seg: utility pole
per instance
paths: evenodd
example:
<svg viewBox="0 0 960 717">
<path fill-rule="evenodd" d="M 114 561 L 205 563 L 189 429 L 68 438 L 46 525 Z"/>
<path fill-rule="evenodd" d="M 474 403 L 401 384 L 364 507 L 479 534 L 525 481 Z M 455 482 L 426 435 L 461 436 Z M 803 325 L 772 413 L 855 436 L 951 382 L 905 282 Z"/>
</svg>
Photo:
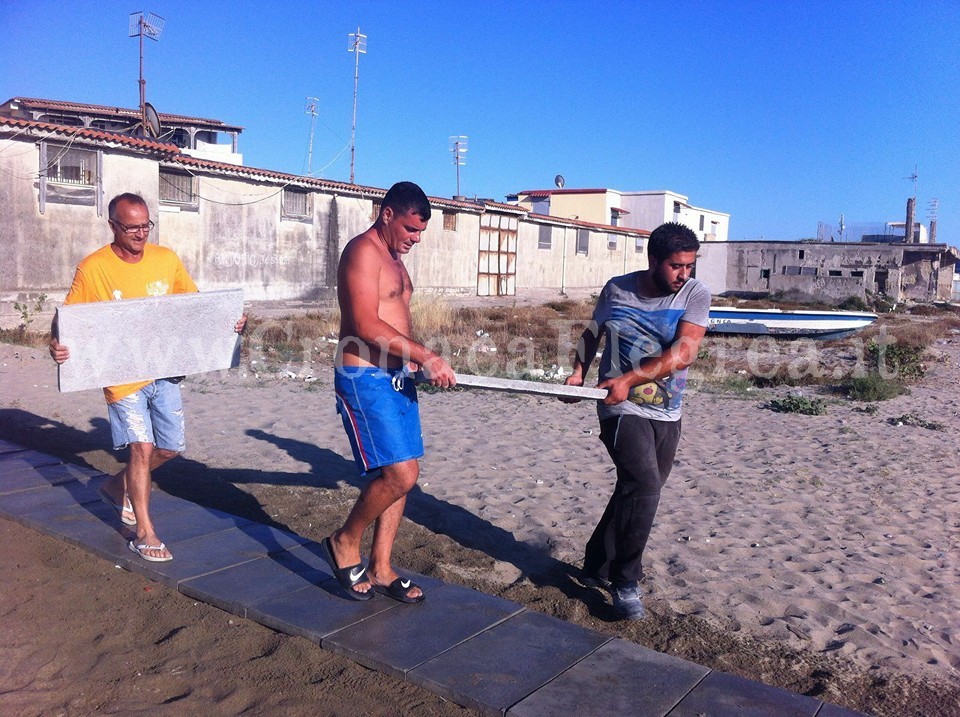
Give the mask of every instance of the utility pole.
<svg viewBox="0 0 960 717">
<path fill-rule="evenodd" d="M 465 165 L 465 155 L 467 151 L 467 136 L 450 136 L 450 150 L 453 155 L 453 162 L 456 167 L 456 193 L 455 197 L 461 197 L 460 182 L 460 166 Z"/>
<path fill-rule="evenodd" d="M 315 125 L 318 112 L 317 105 L 319 101 L 317 97 L 306 97 L 307 102 L 305 112 L 312 116 L 308 150 L 308 170 L 307 175 L 312 177 L 312 151 Z"/>
<path fill-rule="evenodd" d="M 360 33 L 360 28 L 358 27 L 356 33 L 349 34 L 350 42 L 348 46 L 348 51 L 355 53 L 355 67 L 354 82 L 353 105 L 353 113 L 351 137 L 351 157 L 350 182 L 351 184 L 355 183 L 355 146 L 356 124 L 357 96 L 359 68 L 359 56 L 366 53 L 366 46 L 367 36 Z"/>
</svg>

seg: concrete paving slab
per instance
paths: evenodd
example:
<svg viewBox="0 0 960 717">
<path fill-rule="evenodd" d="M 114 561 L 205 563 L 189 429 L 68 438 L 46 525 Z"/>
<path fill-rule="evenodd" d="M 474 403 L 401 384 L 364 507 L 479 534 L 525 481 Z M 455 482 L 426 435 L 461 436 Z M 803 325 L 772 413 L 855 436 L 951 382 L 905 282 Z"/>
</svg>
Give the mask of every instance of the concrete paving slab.
<svg viewBox="0 0 960 717">
<path fill-rule="evenodd" d="M 525 609 L 518 604 L 456 585 L 446 584 L 428 592 L 426 601 L 416 604 L 402 604 L 401 608 L 377 615 L 360 623 L 327 636 L 322 641 L 323 647 L 365 666 L 402 678 L 408 671 Z M 379 595 L 377 599 L 391 599 Z"/>
<path fill-rule="evenodd" d="M 524 611 L 408 672 L 405 679 L 457 703 L 491 715 L 501 714 L 610 640 L 610 638 L 578 626 L 532 611 Z"/>
<path fill-rule="evenodd" d="M 397 609 L 402 604 L 381 595 L 367 601 L 357 601 L 342 597 L 335 587 L 335 580 L 247 606 L 247 618 L 284 633 L 305 638 L 320 645 L 325 636 L 383 612 Z"/>
<path fill-rule="evenodd" d="M 98 500 L 84 505 L 72 504 L 51 507 L 16 517 L 19 523 L 57 539 L 85 549 L 124 568 L 129 569 L 130 558 L 134 556 L 126 547 L 127 541 L 136 535 L 116 519 L 116 511 Z"/>
<path fill-rule="evenodd" d="M 247 606 L 259 603 L 327 581 L 333 576 L 325 561 L 314 551 L 305 546 L 299 546 L 285 551 L 262 557 L 247 563 L 181 582 L 178 588 L 183 594 L 219 607 L 224 610 L 243 617 L 247 617 Z"/>
<path fill-rule="evenodd" d="M 561 714 L 624 714 L 663 717 L 675 706 L 710 672 L 709 668 L 651 650 L 621 639 L 614 639 L 604 645 L 555 679 L 508 710 L 506 715 L 520 717 L 536 717 Z"/>
<path fill-rule="evenodd" d="M 243 312 L 243 291 L 238 289 L 59 306 L 57 313 L 60 342 L 71 349 L 70 359 L 59 366 L 59 386 L 61 393 L 172 376 L 188 375 L 239 366 L 240 339 L 233 329 Z"/>
<path fill-rule="evenodd" d="M 35 467 L 22 463 L 16 468 L 11 467 L 6 473 L 0 472 L 0 495 L 19 491 L 64 484 L 74 481 L 79 481 L 85 483 L 95 476 L 100 474 L 95 471 L 68 464 L 58 464 Z M 0 457 L 0 465 L 15 459 Z"/>
<path fill-rule="evenodd" d="M 157 533 L 169 546 L 196 538 L 247 525 L 252 525 L 252 521 L 211 508 L 204 507 L 158 491 L 153 491 L 150 503 L 150 513 Z"/>
<path fill-rule="evenodd" d="M 0 439 L 0 455 L 25 450 L 22 446 L 2 439 Z"/>
<path fill-rule="evenodd" d="M 822 702 L 814 698 L 797 694 L 725 673 L 714 671 L 708 675 L 669 713 L 669 717 L 699 717 L 705 713 L 713 717 L 811 717 L 817 714 Z"/>
<path fill-rule="evenodd" d="M 37 512 L 76 506 L 99 501 L 97 494 L 90 488 L 76 481 L 56 486 L 48 485 L 31 489 L 7 493 L 0 495 L 0 514 L 11 516 L 27 516 Z"/>
<path fill-rule="evenodd" d="M 180 582 L 205 575 L 229 567 L 246 563 L 271 553 L 288 549 L 301 544 L 307 540 L 296 535 L 260 524 L 251 523 L 182 541 L 164 541 L 175 559 L 167 562 L 153 562 L 142 559 L 131 551 L 130 569 L 176 590 Z M 162 535 L 163 526 L 157 528 Z"/>
<path fill-rule="evenodd" d="M 24 450 L 4 455 L 0 461 L 0 481 L 3 481 L 7 476 L 14 475 L 23 472 L 25 468 L 37 468 L 42 466 L 53 465 L 61 463 L 61 459 L 42 452 L 30 450 Z"/>
</svg>

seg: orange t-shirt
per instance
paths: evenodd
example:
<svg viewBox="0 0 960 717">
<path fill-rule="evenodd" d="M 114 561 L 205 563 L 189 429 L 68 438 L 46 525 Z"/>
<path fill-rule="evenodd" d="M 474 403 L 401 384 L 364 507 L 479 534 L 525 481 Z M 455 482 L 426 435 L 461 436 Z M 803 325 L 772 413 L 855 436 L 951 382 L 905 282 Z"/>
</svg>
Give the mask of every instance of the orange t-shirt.
<svg viewBox="0 0 960 717">
<path fill-rule="evenodd" d="M 71 288 L 64 301 L 65 305 L 91 302 L 140 298 L 198 291 L 197 287 L 177 255 L 169 248 L 147 243 L 140 261 L 136 263 L 126 263 L 116 255 L 110 245 L 106 245 L 84 258 L 77 267 Z M 131 383 L 103 388 L 107 403 L 114 403 L 148 385 L 151 381 Z"/>
</svg>

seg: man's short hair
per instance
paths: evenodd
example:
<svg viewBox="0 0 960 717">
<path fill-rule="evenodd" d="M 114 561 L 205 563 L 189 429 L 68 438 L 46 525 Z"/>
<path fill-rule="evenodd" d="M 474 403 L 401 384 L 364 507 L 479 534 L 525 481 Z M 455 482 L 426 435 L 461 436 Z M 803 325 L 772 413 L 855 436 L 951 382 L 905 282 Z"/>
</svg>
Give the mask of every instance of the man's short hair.
<svg viewBox="0 0 960 717">
<path fill-rule="evenodd" d="M 108 219 L 116 221 L 116 206 L 122 202 L 127 202 L 141 205 L 145 207 L 148 206 L 145 200 L 138 194 L 127 192 L 116 196 L 108 203 Z"/>
<path fill-rule="evenodd" d="M 663 261 L 675 253 L 680 252 L 697 251 L 700 247 L 700 243 L 693 230 L 682 224 L 675 222 L 669 222 L 660 225 L 651 233 L 648 242 L 648 256 L 658 261 Z"/>
<path fill-rule="evenodd" d="M 393 185 L 388 191 L 381 203 L 381 210 L 391 207 L 396 213 L 403 214 L 410 212 L 417 214 L 424 221 L 428 221 L 431 216 L 431 210 L 429 200 L 421 188 L 413 182 L 401 181 Z"/>
</svg>

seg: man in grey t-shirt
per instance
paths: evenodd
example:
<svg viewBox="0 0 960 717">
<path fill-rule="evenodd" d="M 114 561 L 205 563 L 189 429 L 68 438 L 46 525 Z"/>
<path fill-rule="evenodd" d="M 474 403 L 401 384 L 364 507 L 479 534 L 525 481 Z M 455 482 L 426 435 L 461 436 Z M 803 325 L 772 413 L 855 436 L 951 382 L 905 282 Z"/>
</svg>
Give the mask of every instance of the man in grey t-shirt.
<svg viewBox="0 0 960 717">
<path fill-rule="evenodd" d="M 709 319 L 710 293 L 704 284 L 691 278 L 700 244 L 692 230 L 678 223 L 665 223 L 654 230 L 648 241 L 649 269 L 610 279 L 603 289 L 593 313 L 593 321 L 582 334 L 568 385 L 581 386 L 599 347 L 601 332 L 606 340 L 600 363 L 598 388 L 608 389 L 608 396 L 599 404 L 600 436 L 617 468 L 617 482 L 605 512 L 586 546 L 581 583 L 611 590 L 616 611 L 625 619 L 640 619 L 645 615 L 638 584 L 643 575 L 642 556 L 658 507 L 661 489 L 669 475 L 680 436 L 680 415 L 687 368 L 694 362 Z"/>
</svg>

